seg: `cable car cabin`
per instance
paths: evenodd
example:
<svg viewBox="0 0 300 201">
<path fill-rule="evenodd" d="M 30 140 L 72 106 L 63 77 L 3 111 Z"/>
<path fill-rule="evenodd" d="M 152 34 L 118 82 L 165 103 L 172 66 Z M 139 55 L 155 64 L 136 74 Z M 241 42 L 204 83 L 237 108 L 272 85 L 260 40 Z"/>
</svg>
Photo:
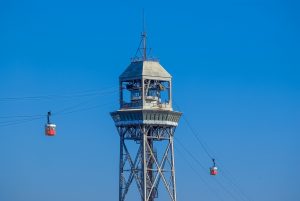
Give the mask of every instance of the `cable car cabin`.
<svg viewBox="0 0 300 201">
<path fill-rule="evenodd" d="M 217 168 L 218 167 L 214 166 L 210 168 L 210 175 L 213 175 L 214 176 L 218 174 Z"/>
<path fill-rule="evenodd" d="M 54 124 L 46 124 L 45 127 L 45 134 L 48 136 L 55 136 L 56 134 L 56 125 Z"/>
</svg>

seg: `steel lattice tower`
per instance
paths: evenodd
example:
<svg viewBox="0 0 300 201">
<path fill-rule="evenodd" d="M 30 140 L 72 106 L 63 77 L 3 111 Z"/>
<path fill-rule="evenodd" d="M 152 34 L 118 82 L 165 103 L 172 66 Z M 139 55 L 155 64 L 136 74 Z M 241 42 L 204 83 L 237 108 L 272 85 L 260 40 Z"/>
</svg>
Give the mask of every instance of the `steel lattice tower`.
<svg viewBox="0 0 300 201">
<path fill-rule="evenodd" d="M 120 138 L 119 195 L 119 201 L 123 201 L 127 200 L 126 196 L 129 190 L 135 187 L 131 184 L 135 182 L 142 201 L 153 201 L 158 197 L 159 191 L 166 190 L 171 201 L 176 201 L 176 188 L 174 158 L 174 133 L 182 113 L 173 111 L 172 106 L 172 76 L 155 60 L 147 58 L 146 49 L 146 35 L 144 31 L 142 34 L 142 43 L 143 47 L 138 49 L 142 51 L 142 57 L 133 60 L 124 72 L 119 76 L 120 94 L 120 109 L 111 113 L 113 119 L 117 128 Z M 129 142 L 136 142 L 132 145 L 136 147 L 137 151 L 133 152 L 128 145 Z M 163 185 L 165 188 L 158 188 Z"/>
</svg>

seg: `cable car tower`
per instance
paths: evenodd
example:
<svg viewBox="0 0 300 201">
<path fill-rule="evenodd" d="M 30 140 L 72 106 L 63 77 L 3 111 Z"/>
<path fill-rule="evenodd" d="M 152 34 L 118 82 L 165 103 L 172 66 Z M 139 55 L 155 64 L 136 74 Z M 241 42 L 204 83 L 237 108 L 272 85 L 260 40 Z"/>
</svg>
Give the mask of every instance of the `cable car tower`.
<svg viewBox="0 0 300 201">
<path fill-rule="evenodd" d="M 120 95 L 119 93 L 120 109 L 111 113 L 111 114 L 120 137 L 119 185 L 119 201 L 125 201 L 133 198 L 127 198 L 128 192 L 132 190 L 136 192 L 140 195 L 141 201 L 153 201 L 158 198 L 163 189 L 171 201 L 176 201 L 176 188 L 174 158 L 174 133 L 182 113 L 173 111 L 172 104 L 172 76 L 162 67 L 158 61 L 147 57 L 146 40 L 146 32 L 143 31 L 140 45 L 138 52 L 142 56 L 133 58 L 130 64 L 124 72 L 120 75 L 119 79 Z"/>
</svg>

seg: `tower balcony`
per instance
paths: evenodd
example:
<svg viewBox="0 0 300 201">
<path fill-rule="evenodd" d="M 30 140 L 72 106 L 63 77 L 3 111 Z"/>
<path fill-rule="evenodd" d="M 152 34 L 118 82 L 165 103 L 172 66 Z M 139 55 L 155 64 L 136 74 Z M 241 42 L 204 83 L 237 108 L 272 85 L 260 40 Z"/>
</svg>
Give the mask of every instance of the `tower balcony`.
<svg viewBox="0 0 300 201">
<path fill-rule="evenodd" d="M 141 110 L 137 110 L 131 109 L 133 110 L 120 110 L 113 112 L 110 113 L 114 121 L 116 126 L 140 125 L 144 124 L 148 125 L 173 126 L 177 126 L 180 118 L 182 114 L 181 112 L 178 112 L 166 110 L 144 110 L 146 109 Z"/>
</svg>

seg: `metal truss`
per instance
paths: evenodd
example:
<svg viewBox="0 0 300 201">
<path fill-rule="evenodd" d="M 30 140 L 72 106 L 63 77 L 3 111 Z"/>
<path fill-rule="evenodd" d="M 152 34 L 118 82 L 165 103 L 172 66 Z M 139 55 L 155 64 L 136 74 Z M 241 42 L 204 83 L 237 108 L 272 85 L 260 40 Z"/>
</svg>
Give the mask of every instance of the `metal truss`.
<svg viewBox="0 0 300 201">
<path fill-rule="evenodd" d="M 166 126 L 150 125 L 140 124 L 142 125 L 121 126 L 117 126 L 120 137 L 120 161 L 119 184 L 119 201 L 125 201 L 128 192 L 134 180 L 135 182 L 142 201 L 152 201 L 158 197 L 158 188 L 160 183 L 162 183 L 171 201 L 176 201 L 175 167 L 174 166 L 174 152 L 173 137 L 176 126 Z M 127 143 L 128 140 L 136 142 L 138 148 L 136 153 L 132 153 L 128 148 Z M 155 149 L 159 147 L 162 151 L 161 155 L 158 155 Z M 159 143 L 163 141 L 166 143 Z"/>
</svg>

